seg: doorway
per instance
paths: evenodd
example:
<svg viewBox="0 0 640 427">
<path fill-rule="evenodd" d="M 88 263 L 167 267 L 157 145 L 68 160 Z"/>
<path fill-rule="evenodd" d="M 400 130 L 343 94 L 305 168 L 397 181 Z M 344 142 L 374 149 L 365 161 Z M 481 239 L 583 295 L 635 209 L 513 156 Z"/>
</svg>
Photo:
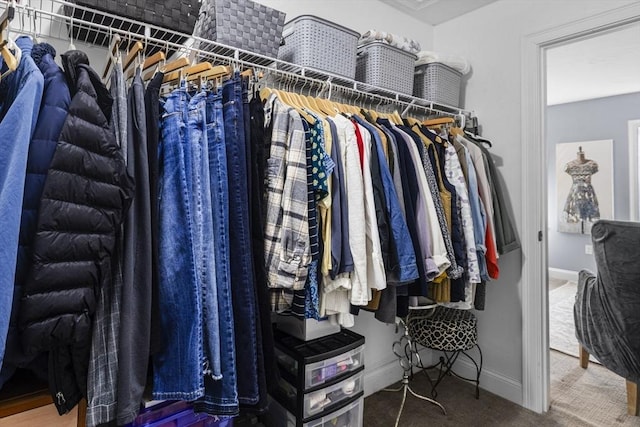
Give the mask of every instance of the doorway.
<svg viewBox="0 0 640 427">
<path fill-rule="evenodd" d="M 546 234 L 548 225 L 547 194 L 547 167 L 545 136 L 546 83 L 545 62 L 547 49 L 591 36 L 596 33 L 609 31 L 640 21 L 640 4 L 635 3 L 594 17 L 528 36 L 523 40 L 522 63 L 523 76 L 522 83 L 522 115 L 527 118 L 522 125 L 522 168 L 525 179 L 523 183 L 523 209 L 522 244 L 525 255 L 523 262 L 522 300 L 523 340 L 523 403 L 525 407 L 540 412 L 548 410 L 550 399 L 549 392 L 550 388 L 549 377 L 550 365 L 549 352 L 548 281 L 548 238 Z"/>
<path fill-rule="evenodd" d="M 547 188 L 548 295 L 551 403 L 556 409 L 576 416 L 595 406 L 601 409 L 611 406 L 597 413 L 590 413 L 589 420 L 600 416 L 603 424 L 618 408 L 617 400 L 625 401 L 623 382 L 598 365 L 593 357 L 587 372 L 579 368 L 579 348 L 575 333 L 573 307 L 578 287 L 578 272 L 582 270 L 597 271 L 590 234 L 591 225 L 599 219 L 633 220 L 633 204 L 637 206 L 638 160 L 637 140 L 632 123 L 640 122 L 640 56 L 628 54 L 640 51 L 640 22 L 591 34 L 587 37 L 548 47 L 545 51 L 546 92 L 545 129 Z M 611 382 L 611 388 L 597 386 Z M 615 388 L 618 381 L 622 387 Z"/>
</svg>

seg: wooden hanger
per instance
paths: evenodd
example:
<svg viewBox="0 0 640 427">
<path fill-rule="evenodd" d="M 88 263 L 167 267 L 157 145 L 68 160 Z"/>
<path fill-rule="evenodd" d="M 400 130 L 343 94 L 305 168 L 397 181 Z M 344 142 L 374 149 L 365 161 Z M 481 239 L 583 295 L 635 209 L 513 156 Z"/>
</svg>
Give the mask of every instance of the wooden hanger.
<svg viewBox="0 0 640 427">
<path fill-rule="evenodd" d="M 455 136 L 464 136 L 464 131 L 460 128 L 456 126 L 453 126 L 449 128 L 449 133 Z"/>
<path fill-rule="evenodd" d="M 253 68 L 248 68 L 240 73 L 241 77 L 252 78 L 261 79 L 264 77 L 264 73 L 261 71 L 256 72 Z"/>
<path fill-rule="evenodd" d="M 199 80 L 200 84 L 198 85 L 201 89 L 203 82 L 220 79 L 231 76 L 233 72 L 232 68 L 230 66 L 218 65 L 219 66 L 214 66 L 210 69 L 207 69 L 200 72 L 196 72 L 188 75 L 186 80 L 189 82 L 196 80 Z"/>
<path fill-rule="evenodd" d="M 18 68 L 22 53 L 20 49 L 7 34 L 6 36 L 4 32 L 8 29 L 10 21 L 15 17 L 15 8 L 11 3 L 0 17 L 0 53 L 7 67 L 7 71 L 0 76 L 0 80 Z"/>
<path fill-rule="evenodd" d="M 423 121 L 423 124 L 428 127 L 441 125 L 446 124 L 450 124 L 455 123 L 455 119 L 451 117 L 443 117 L 439 118 L 433 119 L 428 119 Z"/>
<path fill-rule="evenodd" d="M 141 71 L 146 70 L 158 64 L 164 63 L 166 57 L 164 52 L 159 51 L 147 58 L 145 60 L 140 67 Z M 135 67 L 134 69 L 130 69 L 127 75 L 127 79 L 132 78 L 135 73 Z M 146 77 L 151 74 L 149 80 L 157 70 L 157 66 L 152 72 L 153 74 L 147 73 L 144 77 Z"/>
<path fill-rule="evenodd" d="M 127 71 L 137 57 L 138 59 L 140 54 L 144 47 L 140 41 L 136 41 L 131 47 L 127 54 L 123 63 L 123 71 Z"/>
<path fill-rule="evenodd" d="M 149 68 L 166 60 L 166 56 L 164 51 L 159 51 L 154 54 L 146 59 L 143 64 L 143 70 L 145 70 Z"/>
<path fill-rule="evenodd" d="M 120 60 L 119 48 L 121 41 L 121 37 L 117 34 L 112 37 L 108 52 L 107 62 L 104 69 L 102 77 L 103 81 L 107 79 L 109 75 L 112 66 Z"/>
<path fill-rule="evenodd" d="M 171 72 L 166 74 L 163 79 L 163 84 L 181 80 L 182 77 L 188 77 L 188 76 L 210 70 L 214 67 L 210 62 L 202 62 L 186 68 L 180 68 L 176 71 Z"/>
<path fill-rule="evenodd" d="M 182 57 L 177 59 L 166 64 L 165 65 L 161 70 L 165 73 L 169 73 L 182 68 L 189 66 L 189 61 L 186 57 Z"/>
<path fill-rule="evenodd" d="M 265 86 L 265 87 L 262 88 L 259 93 L 260 98 L 262 101 L 266 101 L 274 92 L 271 88 Z"/>
<path fill-rule="evenodd" d="M 397 110 L 394 110 L 394 112 L 390 114 L 390 119 L 394 124 L 399 125 L 404 125 L 402 118 Z"/>
<path fill-rule="evenodd" d="M 288 100 L 289 100 L 288 104 L 295 108 L 302 117 L 310 124 L 315 124 L 316 120 L 312 115 L 310 115 L 306 109 L 309 108 L 305 104 L 301 97 L 297 93 L 293 92 L 286 92 L 285 95 Z"/>
<path fill-rule="evenodd" d="M 406 119 L 410 125 L 410 126 L 419 125 L 422 123 L 417 119 L 413 117 L 407 117 Z"/>
<path fill-rule="evenodd" d="M 327 99 L 323 98 L 314 97 L 310 97 L 322 113 L 326 116 L 330 116 L 335 115 L 337 110 L 333 104 L 333 102 Z"/>
</svg>

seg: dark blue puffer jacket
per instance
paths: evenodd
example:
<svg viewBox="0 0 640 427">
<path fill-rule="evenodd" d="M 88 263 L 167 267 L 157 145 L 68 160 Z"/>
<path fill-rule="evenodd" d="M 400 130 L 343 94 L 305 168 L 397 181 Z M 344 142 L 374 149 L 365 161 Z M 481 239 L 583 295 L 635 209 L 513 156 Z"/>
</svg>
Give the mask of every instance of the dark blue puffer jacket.
<svg viewBox="0 0 640 427">
<path fill-rule="evenodd" d="M 23 54 L 30 54 L 44 77 L 44 90 L 38 118 L 29 147 L 18 247 L 13 304 L 4 360 L 0 374 L 0 389 L 11 376 L 17 367 L 26 367 L 31 361 L 24 354 L 18 333 L 17 320 L 22 286 L 29 271 L 32 252 L 31 247 L 35 235 L 40 201 L 47 173 L 65 120 L 67 116 L 71 97 L 65 76 L 54 60 L 56 53 L 55 49 L 47 43 L 33 44 L 29 37 L 20 37 L 16 42 L 22 50 Z M 32 366 L 39 375 L 46 374 L 46 358 L 44 366 Z"/>
</svg>

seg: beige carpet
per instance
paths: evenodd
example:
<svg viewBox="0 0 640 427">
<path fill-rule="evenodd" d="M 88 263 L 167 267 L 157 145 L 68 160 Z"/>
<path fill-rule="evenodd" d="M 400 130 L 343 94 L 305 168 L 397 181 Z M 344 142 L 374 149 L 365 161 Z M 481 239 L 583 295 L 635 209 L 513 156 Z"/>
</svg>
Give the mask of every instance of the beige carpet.
<svg viewBox="0 0 640 427">
<path fill-rule="evenodd" d="M 586 370 L 579 367 L 579 360 L 551 350 L 551 408 L 548 414 L 552 419 L 562 420 L 562 425 L 575 426 L 614 427 L 640 427 L 640 417 L 627 416 L 626 393 L 625 380 L 598 364 L 590 363 Z"/>
<path fill-rule="evenodd" d="M 575 334 L 575 327 L 573 313 L 573 309 L 577 287 L 577 283 L 568 280 L 565 284 L 549 292 L 549 312 L 550 348 L 565 353 L 569 355 L 578 357 L 578 343 Z"/>
<path fill-rule="evenodd" d="M 579 345 L 575 335 L 575 326 L 573 308 L 577 291 L 577 283 L 572 281 L 566 281 L 563 285 L 549 291 L 549 344 L 551 349 L 556 350 L 575 357 L 579 357 L 578 351 Z M 598 363 L 594 357 L 590 356 L 591 361 Z"/>
</svg>

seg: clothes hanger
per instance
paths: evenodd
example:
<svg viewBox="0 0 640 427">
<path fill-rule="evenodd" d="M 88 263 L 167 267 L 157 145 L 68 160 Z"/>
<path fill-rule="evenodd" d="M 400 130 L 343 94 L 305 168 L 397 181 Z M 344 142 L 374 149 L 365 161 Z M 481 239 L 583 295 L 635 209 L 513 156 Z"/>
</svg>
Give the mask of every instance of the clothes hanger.
<svg viewBox="0 0 640 427">
<path fill-rule="evenodd" d="M 102 75 L 102 79 L 104 82 L 108 78 L 111 69 L 114 64 L 118 63 L 121 59 L 119 50 L 121 41 L 120 35 L 116 34 L 112 36 L 110 45 L 108 51 L 107 61 Z"/>
<path fill-rule="evenodd" d="M 464 134 L 469 137 L 475 141 L 486 144 L 490 147 L 492 147 L 492 145 L 491 141 L 485 138 L 475 134 L 469 131 L 465 130 Z"/>
<path fill-rule="evenodd" d="M 168 83 L 173 83 L 176 81 L 181 81 L 183 77 L 187 77 L 196 74 L 213 69 L 213 65 L 209 62 L 201 62 L 194 65 L 185 68 L 181 67 L 176 71 L 171 72 L 165 75 L 163 79 L 163 84 Z"/>
<path fill-rule="evenodd" d="M 320 117 L 325 118 L 327 114 L 324 107 L 320 105 L 319 100 L 315 97 L 311 96 L 311 91 L 314 83 L 310 83 L 308 88 L 307 95 L 303 97 L 312 110 Z"/>
<path fill-rule="evenodd" d="M 335 114 L 335 109 L 330 100 L 325 98 L 321 98 L 320 95 L 325 89 L 324 85 L 319 87 L 315 97 L 312 97 L 313 101 L 319 110 L 326 116 L 330 116 Z"/>
<path fill-rule="evenodd" d="M 159 51 L 148 57 L 141 63 L 139 67 L 142 71 L 146 70 L 155 65 L 163 63 L 166 59 L 165 53 L 163 51 Z M 134 77 L 136 67 L 133 68 L 129 70 L 127 74 L 127 79 Z M 155 74 L 156 70 L 154 68 L 153 73 Z M 146 76 L 149 74 L 145 74 L 145 78 Z"/>
<path fill-rule="evenodd" d="M 295 87 L 299 79 L 292 76 L 289 79 L 289 85 L 288 90 L 283 93 L 285 97 L 287 103 L 292 107 L 311 125 L 315 124 L 316 119 L 305 110 L 305 106 L 302 100 L 299 96 L 295 91 Z"/>
<path fill-rule="evenodd" d="M 464 136 L 464 131 L 460 128 L 456 126 L 451 126 L 448 130 L 451 135 L 458 136 Z"/>
<path fill-rule="evenodd" d="M 146 59 L 143 58 L 143 52 L 142 50 L 137 52 L 136 56 L 133 63 L 133 66 L 129 68 L 125 76 L 126 81 L 128 81 L 132 79 L 137 71 L 138 70 L 142 71 L 144 69 L 143 66 Z"/>
<path fill-rule="evenodd" d="M 37 30 L 38 26 L 38 17 L 37 13 L 34 9 L 33 12 L 33 20 L 32 37 L 34 44 L 42 43 L 41 42 L 40 38 Z M 29 5 L 30 7 L 30 3 L 29 1 Z"/>
<path fill-rule="evenodd" d="M 13 0 L 0 17 L 0 53 L 7 67 L 7 71 L 0 75 L 0 81 L 2 79 L 17 69 L 19 65 L 22 53 L 20 49 L 11 38 L 9 35 L 9 27 L 10 21 L 15 17 L 15 3 Z"/>
<path fill-rule="evenodd" d="M 368 114 L 374 122 L 378 122 L 377 121 L 380 117 L 378 113 L 379 110 L 382 103 L 382 99 L 379 99 L 379 101 L 374 110 L 373 105 L 371 105 L 371 107 L 367 112 Z"/>
<path fill-rule="evenodd" d="M 451 117 L 439 117 L 441 118 L 430 119 L 424 120 L 423 123 L 425 126 L 429 127 L 447 124 L 455 123 L 455 119 Z"/>
<path fill-rule="evenodd" d="M 140 60 L 139 54 L 140 54 L 144 47 L 141 41 L 135 41 L 128 52 L 123 62 L 123 71 L 126 72 L 136 59 Z"/>
<path fill-rule="evenodd" d="M 189 60 L 185 57 L 181 57 L 177 59 L 165 64 L 161 69 L 164 74 L 169 73 L 183 68 L 189 66 Z"/>
<path fill-rule="evenodd" d="M 231 76 L 233 72 L 232 67 L 223 65 L 219 65 L 217 66 L 213 66 L 210 68 L 206 68 L 202 71 L 189 73 L 187 68 L 187 82 L 202 79 L 202 82 L 209 80 L 213 80 L 220 79 L 226 76 Z M 207 62 L 206 64 L 212 65 Z"/>
<path fill-rule="evenodd" d="M 455 124 L 455 119 L 451 117 L 442 117 L 438 118 L 432 119 L 427 119 L 423 121 L 423 125 L 427 127 L 432 133 L 436 135 L 436 142 L 440 143 L 444 142 L 448 139 L 448 135 L 444 135 L 441 133 L 451 126 L 451 124 Z"/>
<path fill-rule="evenodd" d="M 400 125 L 400 126 L 404 125 L 402 118 L 399 113 L 398 110 L 394 110 L 392 114 L 391 112 L 391 119 L 396 125 Z"/>
</svg>

